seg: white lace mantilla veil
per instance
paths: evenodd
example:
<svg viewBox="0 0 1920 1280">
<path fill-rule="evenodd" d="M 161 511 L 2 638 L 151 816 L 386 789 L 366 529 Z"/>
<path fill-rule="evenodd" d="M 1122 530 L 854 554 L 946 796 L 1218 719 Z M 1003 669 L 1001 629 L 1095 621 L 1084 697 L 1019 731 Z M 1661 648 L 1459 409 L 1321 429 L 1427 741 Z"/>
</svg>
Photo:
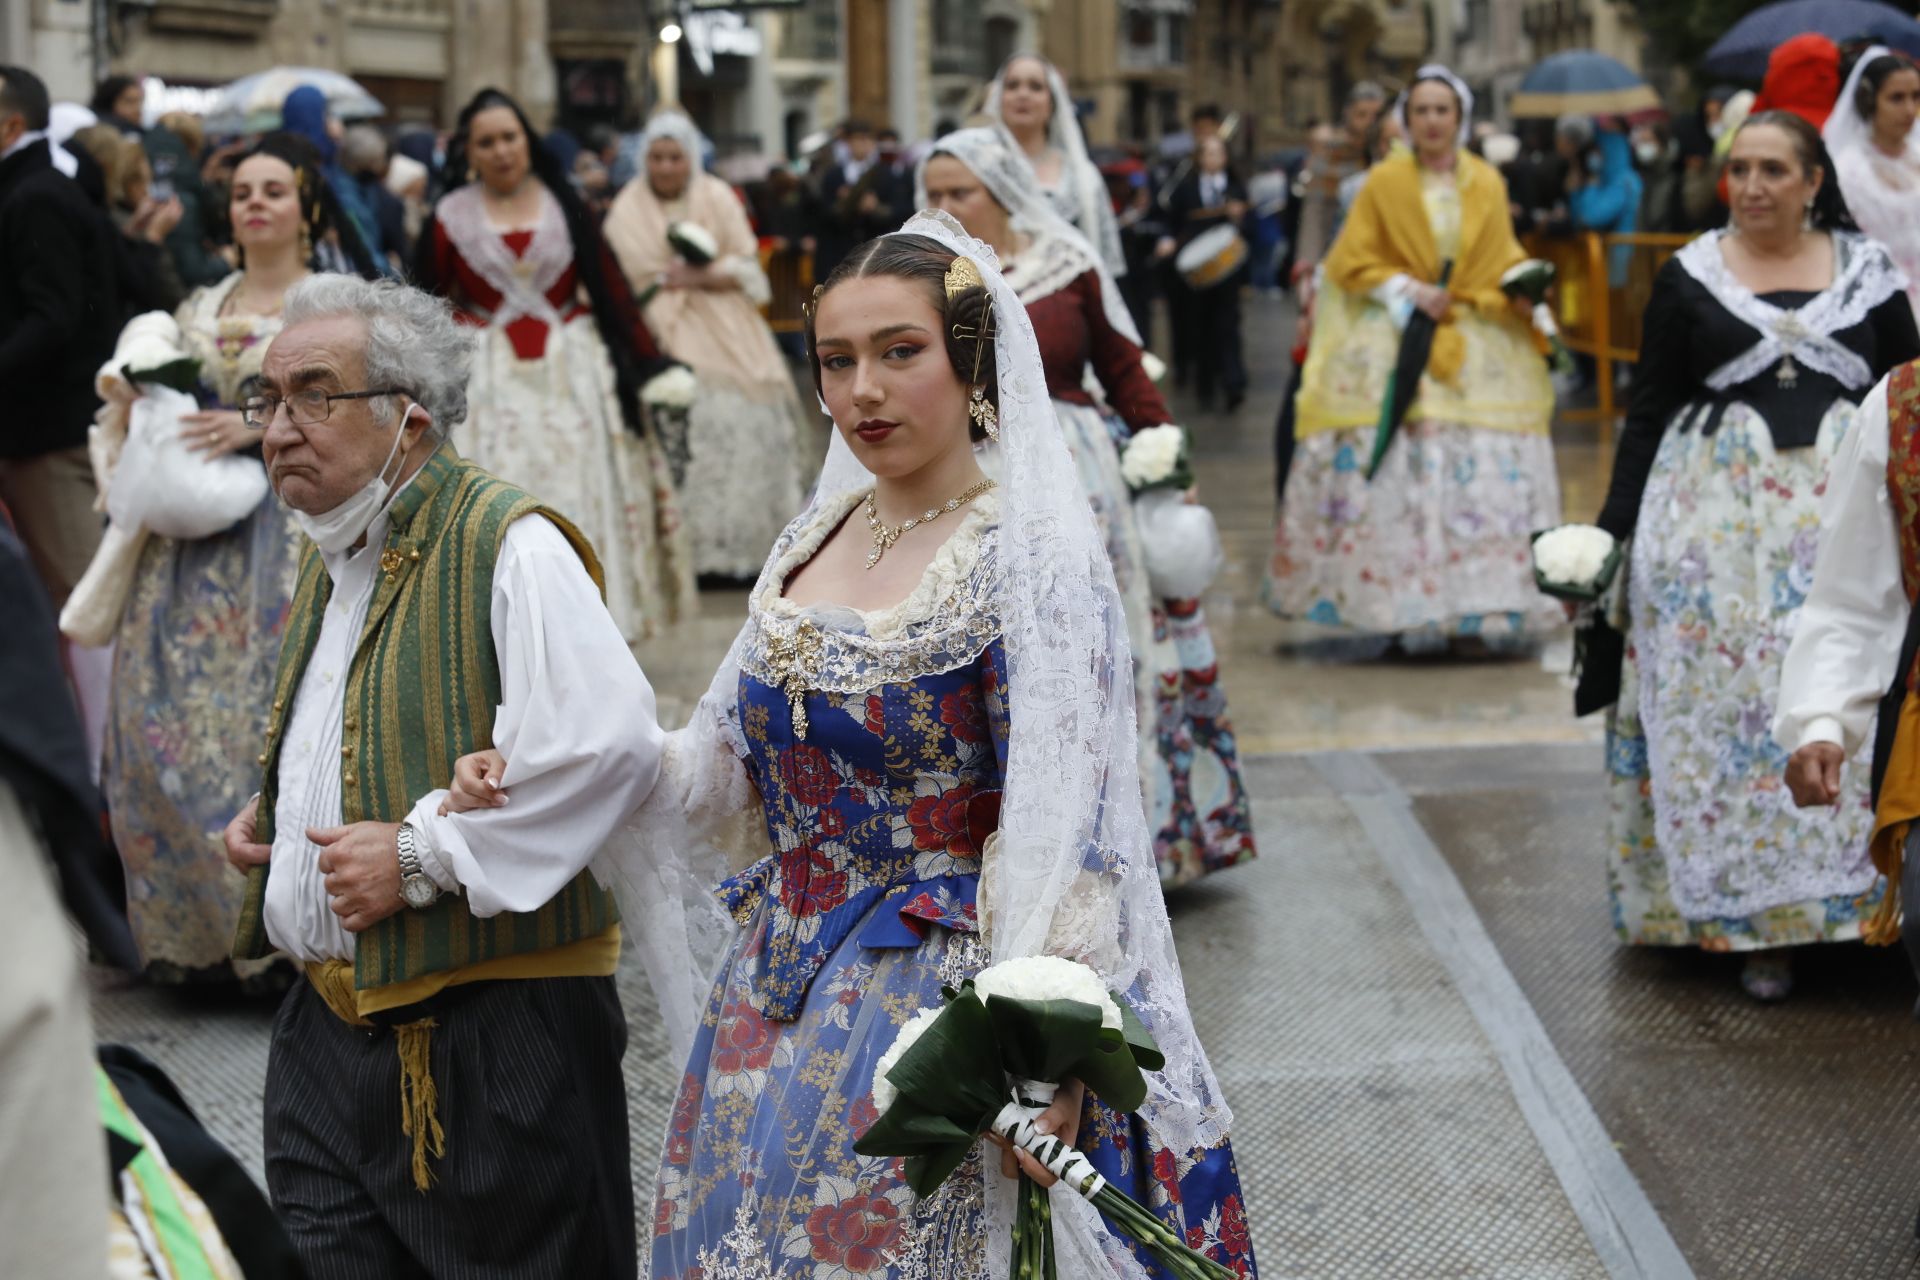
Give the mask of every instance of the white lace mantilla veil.
<svg viewBox="0 0 1920 1280">
<path fill-rule="evenodd" d="M 1158 878 L 1138 777 L 1131 659 L 1116 581 L 1052 408 L 1033 327 L 986 245 L 967 236 L 949 214 L 922 211 L 896 233 L 928 236 L 976 262 L 993 301 L 1001 442 L 999 613 L 1007 666 L 1010 729 L 999 832 L 990 845 L 977 898 L 992 960 L 1056 953 L 1086 960 L 1130 1000 L 1167 1057 L 1139 1114 L 1156 1142 L 1180 1153 L 1225 1140 L 1232 1117 L 1194 1030 Z M 684 1056 L 735 928 L 710 891 L 730 866 L 715 818 L 751 805 L 736 712 L 742 653 L 755 624 L 749 620 L 686 728 L 670 736 L 662 781 L 627 829 L 595 861 L 596 875 L 619 890 L 676 1050 Z M 1091 1205 L 1064 1189 L 1053 1197 L 1060 1275 L 1078 1280 L 1145 1279 L 1129 1248 L 1108 1235 Z M 986 1162 L 989 1275 L 1008 1276 L 1013 1183 Z M 805 523 L 818 508 L 871 488 L 874 481 L 837 432 Z"/>
<path fill-rule="evenodd" d="M 1855 146 L 1871 146 L 1871 121 L 1862 117 L 1855 107 L 1854 100 L 1864 73 L 1877 58 L 1891 55 L 1892 51 L 1885 45 L 1874 45 L 1862 52 L 1855 62 L 1821 131 L 1830 156 L 1837 159 L 1842 151 Z M 1851 204 L 1851 192 L 1843 193 Z"/>
<path fill-rule="evenodd" d="M 915 207 L 926 208 L 925 167 L 935 156 L 948 155 L 966 166 L 1010 214 L 1014 228 L 1035 237 L 1034 253 L 1046 255 L 1057 263 L 1058 271 L 1044 270 L 1033 281 L 1033 289 L 1024 285 L 1016 291 L 1029 303 L 1071 282 L 1089 269 L 1099 272 L 1103 310 L 1109 325 L 1139 348 L 1145 346 L 1111 271 L 1088 239 L 1050 205 L 1029 164 L 1001 129 L 973 126 L 947 134 L 936 141 L 915 168 Z"/>
<path fill-rule="evenodd" d="M 988 87 L 983 112 L 992 119 L 1017 161 L 1027 167 L 1035 190 L 1045 193 L 1023 150 L 1004 124 L 1001 105 L 1005 72 L 1013 62 L 1028 58 L 1040 62 L 1045 69 L 1052 105 L 1048 128 L 1048 143 L 1062 154 L 1061 189 L 1074 213 L 1071 221 L 1097 249 L 1111 274 L 1117 278 L 1128 273 L 1116 218 L 1101 175 L 1088 154 L 1084 137 L 1076 116 L 1075 105 L 1063 76 L 1051 62 L 1035 53 L 1016 53 L 1003 64 Z"/>
</svg>

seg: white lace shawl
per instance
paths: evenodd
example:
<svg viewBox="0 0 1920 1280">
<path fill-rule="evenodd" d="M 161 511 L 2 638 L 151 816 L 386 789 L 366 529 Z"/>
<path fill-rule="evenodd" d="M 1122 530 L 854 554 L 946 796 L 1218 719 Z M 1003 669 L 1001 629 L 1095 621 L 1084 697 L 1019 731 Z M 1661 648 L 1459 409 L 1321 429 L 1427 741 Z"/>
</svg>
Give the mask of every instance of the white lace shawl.
<svg viewBox="0 0 1920 1280">
<path fill-rule="evenodd" d="M 935 156 L 947 155 L 965 165 L 1010 214 L 1014 228 L 1031 236 L 1032 244 L 1003 266 L 1003 273 L 1023 303 L 1030 304 L 1062 289 L 1090 269 L 1099 273 L 1102 306 L 1109 325 L 1139 347 L 1145 347 L 1114 276 L 1088 238 L 1066 220 L 1048 200 L 1030 166 L 1003 130 L 975 127 L 955 131 L 937 140 L 915 169 L 915 205 L 926 208 L 925 166 Z"/>
<path fill-rule="evenodd" d="M 501 294 L 501 302 L 489 319 L 490 326 L 503 326 L 528 315 L 558 330 L 562 318 L 546 296 L 572 263 L 574 246 L 559 202 L 541 186 L 541 210 L 525 253 L 516 258 L 504 242 L 503 233 L 488 220 L 480 183 L 470 183 L 444 196 L 436 207 L 435 217 L 465 262 Z"/>
<path fill-rule="evenodd" d="M 1130 654 L 1118 588 L 1052 407 L 1031 323 L 987 248 L 946 215 L 922 212 L 896 234 L 928 235 L 976 261 L 994 299 L 1003 468 L 991 615 L 973 624 L 998 627 L 1007 658 L 1010 731 L 997 847 L 988 860 L 977 897 L 993 960 L 1050 952 L 1083 957 L 1129 998 L 1168 1058 L 1139 1114 L 1157 1142 L 1177 1152 L 1218 1145 L 1228 1134 L 1232 1118 L 1192 1025 L 1140 796 Z M 710 892 L 738 857 L 728 855 L 727 824 L 760 814 L 740 759 L 746 748 L 737 725 L 738 679 L 768 618 L 767 594 L 788 555 L 775 554 L 754 590 L 758 604 L 686 728 L 670 736 L 661 781 L 627 831 L 596 859 L 596 874 L 620 890 L 678 1053 L 689 1044 L 734 927 Z M 1090 1204 L 1060 1196 L 1054 1203 L 1061 1276 L 1080 1280 L 1145 1280 L 1131 1250 L 1110 1236 Z M 840 510 L 875 483 L 837 433 L 811 507 L 782 539 L 783 551 L 823 514 Z M 986 1161 L 988 1274 L 1008 1276 L 1013 1186 Z"/>
<path fill-rule="evenodd" d="M 1060 72 L 1050 62 L 1036 54 L 1016 54 L 1005 62 L 989 85 L 983 109 L 1020 164 L 1026 168 L 1035 192 L 1093 244 L 1111 275 L 1117 278 L 1128 273 L 1116 218 L 1102 175 L 1089 157 L 1070 92 Z M 1006 67 L 1023 58 L 1038 61 L 1045 67 L 1052 107 L 1048 127 L 1048 145 L 1062 156 L 1059 187 L 1050 189 L 1040 182 L 1020 145 L 1004 124 L 1001 104 Z"/>
<path fill-rule="evenodd" d="M 1760 331 L 1754 346 L 1705 375 L 1706 386 L 1722 392 L 1751 380 L 1787 356 L 1834 379 L 1851 392 L 1862 392 L 1874 381 L 1872 369 L 1865 360 L 1832 335 L 1862 323 L 1875 307 L 1907 287 L 1907 280 L 1882 247 L 1856 232 L 1833 231 L 1836 264 L 1834 282 L 1804 305 L 1789 311 L 1762 300 L 1743 284 L 1728 267 L 1721 251 L 1721 239 L 1732 232 L 1723 229 L 1698 236 L 1676 255 L 1681 264 L 1729 313 Z"/>
</svg>

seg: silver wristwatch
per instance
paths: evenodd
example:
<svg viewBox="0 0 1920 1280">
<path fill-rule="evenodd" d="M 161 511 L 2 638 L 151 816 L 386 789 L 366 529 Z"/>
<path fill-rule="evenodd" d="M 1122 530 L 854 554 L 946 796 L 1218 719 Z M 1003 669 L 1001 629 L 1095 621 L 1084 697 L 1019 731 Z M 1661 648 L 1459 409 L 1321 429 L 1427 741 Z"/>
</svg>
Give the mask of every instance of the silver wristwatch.
<svg viewBox="0 0 1920 1280">
<path fill-rule="evenodd" d="M 410 824 L 402 823 L 397 832 L 398 863 L 401 877 L 400 896 L 409 908 L 419 910 L 431 907 L 441 895 L 441 888 L 423 871 L 417 847 L 418 833 Z"/>
</svg>

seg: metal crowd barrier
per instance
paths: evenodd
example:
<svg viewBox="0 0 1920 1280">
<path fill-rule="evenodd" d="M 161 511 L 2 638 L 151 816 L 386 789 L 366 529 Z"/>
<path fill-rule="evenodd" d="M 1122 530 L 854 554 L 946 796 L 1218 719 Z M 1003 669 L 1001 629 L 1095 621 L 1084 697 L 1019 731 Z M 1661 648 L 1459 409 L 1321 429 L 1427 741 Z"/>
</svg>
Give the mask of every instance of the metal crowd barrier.
<svg viewBox="0 0 1920 1280">
<path fill-rule="evenodd" d="M 1564 344 L 1572 351 L 1591 357 L 1595 363 L 1596 406 L 1563 411 L 1573 421 L 1598 421 L 1607 435 L 1625 407 L 1616 401 L 1615 368 L 1617 364 L 1638 362 L 1643 315 L 1657 271 L 1693 237 L 1685 234 L 1638 233 L 1605 234 L 1586 232 L 1571 236 L 1530 235 L 1523 242 L 1528 254 L 1553 262 L 1558 270 L 1555 309 Z M 1626 261 L 1622 286 L 1612 285 L 1611 264 L 1618 251 Z"/>
<path fill-rule="evenodd" d="M 759 251 L 761 265 L 769 281 L 771 297 L 763 311 L 774 333 L 801 333 L 805 329 L 802 308 L 814 285 L 813 256 L 797 247 L 777 249 L 763 242 Z"/>
</svg>

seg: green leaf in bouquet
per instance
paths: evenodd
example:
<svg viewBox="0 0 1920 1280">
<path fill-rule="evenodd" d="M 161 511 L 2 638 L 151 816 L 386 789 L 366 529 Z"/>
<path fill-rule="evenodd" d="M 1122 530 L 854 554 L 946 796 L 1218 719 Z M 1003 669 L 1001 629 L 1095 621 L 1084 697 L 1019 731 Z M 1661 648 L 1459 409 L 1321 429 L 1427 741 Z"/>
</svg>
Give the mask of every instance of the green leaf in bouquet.
<svg viewBox="0 0 1920 1280">
<path fill-rule="evenodd" d="M 962 1126 L 978 1121 L 973 1133 L 981 1133 L 1006 1100 L 1001 1060 L 990 1015 L 970 987 L 946 1005 L 937 1019 L 889 1071 L 886 1077 L 903 1099 L 910 1099 L 921 1109 L 942 1114 Z"/>
<path fill-rule="evenodd" d="M 1503 273 L 1499 286 L 1508 296 L 1523 297 L 1535 305 L 1543 301 L 1557 274 L 1556 266 L 1544 260 L 1529 258 Z"/>
<path fill-rule="evenodd" d="M 189 394 L 196 392 L 199 380 L 200 362 L 192 357 L 181 357 L 156 366 L 137 370 L 129 368 L 126 372 L 127 379 L 138 387 L 158 385 Z"/>
<path fill-rule="evenodd" d="M 855 1153 L 866 1156 L 906 1156 L 908 1177 L 917 1195 L 928 1195 L 963 1161 L 979 1135 L 943 1116 L 919 1110 L 913 1103 L 902 1098 L 853 1144 Z"/>
<path fill-rule="evenodd" d="M 1165 1067 L 1165 1058 L 1152 1034 L 1138 1016 L 1131 1004 L 1123 995 L 1114 992 L 1113 997 L 1120 1009 L 1122 1024 L 1121 1033 L 1130 1049 L 1135 1062 L 1143 1071 L 1157 1071 Z"/>
<path fill-rule="evenodd" d="M 1000 1049 L 999 1060 L 1005 1073 L 1019 1078 L 1056 1083 L 1073 1074 L 1073 1067 L 1098 1051 L 1101 1033 L 1101 1011 L 1096 1006 L 1073 1000 L 1030 1001 L 994 995 L 985 1002 Z"/>
<path fill-rule="evenodd" d="M 962 1165 L 976 1140 L 970 1137 L 966 1142 L 952 1144 L 936 1153 L 907 1158 L 904 1170 L 905 1179 L 915 1195 L 923 1198 L 931 1195 Z"/>
</svg>

